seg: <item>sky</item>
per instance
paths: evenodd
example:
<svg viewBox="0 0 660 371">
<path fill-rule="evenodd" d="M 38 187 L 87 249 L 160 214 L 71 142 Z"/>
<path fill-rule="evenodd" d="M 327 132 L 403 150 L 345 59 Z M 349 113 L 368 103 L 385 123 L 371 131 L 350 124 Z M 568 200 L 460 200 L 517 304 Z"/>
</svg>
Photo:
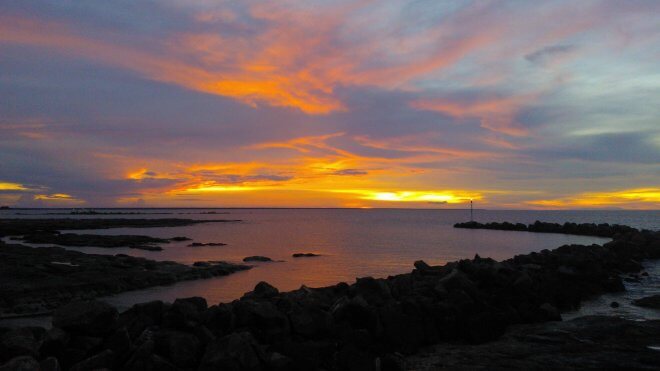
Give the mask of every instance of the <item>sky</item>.
<svg viewBox="0 0 660 371">
<path fill-rule="evenodd" d="M 0 1 L 0 205 L 31 207 L 372 207 L 463 208 L 472 200 L 477 208 L 572 209 L 597 208 L 660 209 L 660 1 L 510 1 L 364 0 L 192 1 L 182 0 L 56 1 Z"/>
</svg>

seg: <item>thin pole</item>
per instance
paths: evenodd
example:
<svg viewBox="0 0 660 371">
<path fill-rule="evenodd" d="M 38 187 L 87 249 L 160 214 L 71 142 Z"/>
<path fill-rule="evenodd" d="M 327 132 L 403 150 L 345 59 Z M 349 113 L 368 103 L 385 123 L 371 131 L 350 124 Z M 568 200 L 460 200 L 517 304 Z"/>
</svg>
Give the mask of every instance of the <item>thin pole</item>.
<svg viewBox="0 0 660 371">
<path fill-rule="evenodd" d="M 470 220 L 472 223 L 473 219 L 473 201 L 471 198 L 470 203 Z"/>
</svg>

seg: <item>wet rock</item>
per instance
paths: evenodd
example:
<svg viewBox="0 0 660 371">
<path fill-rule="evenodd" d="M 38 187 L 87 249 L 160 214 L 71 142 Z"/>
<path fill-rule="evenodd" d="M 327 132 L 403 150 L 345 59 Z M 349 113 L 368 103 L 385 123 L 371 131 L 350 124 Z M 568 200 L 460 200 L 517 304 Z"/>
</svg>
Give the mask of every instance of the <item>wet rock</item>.
<svg viewBox="0 0 660 371">
<path fill-rule="evenodd" d="M 199 366 L 199 371 L 232 370 L 259 371 L 263 369 L 257 348 L 258 344 L 249 332 L 240 332 L 231 334 L 221 338 L 212 343 L 208 346 Z"/>
<path fill-rule="evenodd" d="M 90 335 L 104 335 L 110 333 L 116 328 L 118 317 L 118 313 L 116 309 L 107 303 L 99 301 L 86 301 L 84 302 L 75 302 L 64 306 L 57 309 L 53 315 L 53 326 L 63 329 L 69 332 Z"/>
<path fill-rule="evenodd" d="M 40 365 L 38 361 L 34 357 L 28 356 L 20 356 L 11 359 L 6 363 L 0 366 L 0 371 L 36 371 L 40 370 Z"/>
<path fill-rule="evenodd" d="M 658 309 L 660 309 L 660 294 L 656 295 L 650 296 L 635 300 L 632 301 L 632 304 L 637 306 Z"/>
<path fill-rule="evenodd" d="M 255 262 L 253 261 L 260 262 L 271 262 L 273 261 L 271 258 L 263 256 L 248 256 L 250 257 L 246 257 L 242 260 L 245 262 Z"/>
</svg>

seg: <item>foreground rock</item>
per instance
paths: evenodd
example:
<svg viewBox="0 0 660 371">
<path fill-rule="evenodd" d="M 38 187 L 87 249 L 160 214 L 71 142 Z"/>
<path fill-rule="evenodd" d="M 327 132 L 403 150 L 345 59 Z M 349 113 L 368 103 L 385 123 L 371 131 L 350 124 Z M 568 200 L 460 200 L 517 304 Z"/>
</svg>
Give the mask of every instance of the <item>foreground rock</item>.
<svg viewBox="0 0 660 371">
<path fill-rule="evenodd" d="M 232 264 L 223 262 L 210 262 L 202 266 L 189 266 L 173 262 L 161 262 L 124 255 L 113 256 L 86 254 L 57 247 L 44 247 L 32 248 L 27 246 L 0 243 L 0 317 L 48 312 L 62 305 L 75 300 L 86 299 L 155 286 L 172 284 L 179 281 L 199 279 L 225 275 L 241 270 L 249 269 L 249 266 Z"/>
<path fill-rule="evenodd" d="M 560 311 L 577 307 L 581 300 L 603 293 L 624 290 L 620 274 L 639 271 L 641 260 L 660 258 L 660 233 L 631 230 L 615 233 L 613 241 L 603 245 L 572 245 L 519 256 L 500 262 L 480 256 L 434 267 L 419 260 L 411 273 L 392 276 L 385 279 L 361 278 L 351 285 L 343 283 L 323 288 L 303 288 L 285 293 L 262 281 L 252 291 L 230 303 L 209 306 L 203 298 L 178 299 L 170 305 L 158 301 L 136 305 L 109 322 L 112 326 L 91 333 L 83 328 L 17 329 L 3 334 L 2 342 L 13 346 L 0 349 L 0 362 L 10 362 L 15 357 L 31 357 L 39 363 L 53 356 L 66 370 L 102 368 L 136 370 L 217 369 L 244 370 L 400 370 L 416 365 L 414 357 L 406 362 L 405 356 L 436 343 L 454 344 L 438 348 L 443 356 L 418 365 L 436 367 L 469 367 L 537 369 L 605 367 L 647 369 L 660 367 L 660 360 L 651 348 L 660 328 L 657 321 L 643 323 L 591 320 L 546 323 L 560 320 Z M 107 316 L 103 305 L 91 304 L 89 308 L 76 308 L 71 312 L 83 322 L 94 323 L 93 318 Z M 496 340 L 515 325 L 525 328 L 504 337 L 502 341 L 476 347 L 467 344 L 482 344 Z"/>
<path fill-rule="evenodd" d="M 635 300 L 633 300 L 632 304 L 637 306 L 650 308 L 659 309 L 660 311 L 660 293 L 659 295 L 655 295 L 642 298 Z"/>
<path fill-rule="evenodd" d="M 595 316 L 578 318 L 567 322 L 517 326 L 497 341 L 481 345 L 454 345 L 444 344 L 430 347 L 407 359 L 406 369 L 419 371 L 426 370 L 578 370 L 584 369 L 605 370 L 657 370 L 660 365 L 660 351 L 650 348 L 660 345 L 660 320 L 639 322 L 612 317 Z"/>
</svg>

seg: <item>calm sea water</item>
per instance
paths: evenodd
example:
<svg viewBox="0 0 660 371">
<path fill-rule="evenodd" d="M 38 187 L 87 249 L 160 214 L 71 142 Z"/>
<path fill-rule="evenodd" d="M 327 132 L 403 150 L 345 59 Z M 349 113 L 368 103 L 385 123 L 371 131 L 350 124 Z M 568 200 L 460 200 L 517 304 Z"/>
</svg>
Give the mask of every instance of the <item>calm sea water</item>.
<svg viewBox="0 0 660 371">
<path fill-rule="evenodd" d="M 128 254 L 158 260 L 170 260 L 188 264 L 198 261 L 219 260 L 238 262 L 250 255 L 262 255 L 284 262 L 256 263 L 253 269 L 224 277 L 197 281 L 125 293 L 106 299 L 123 309 L 135 303 L 156 299 L 171 301 L 178 297 L 203 296 L 211 303 L 231 301 L 249 291 L 260 281 L 267 281 L 282 290 L 292 290 L 304 285 L 315 287 L 331 285 L 342 281 L 350 283 L 362 276 L 384 277 L 410 271 L 415 260 L 422 259 L 431 264 L 439 264 L 463 258 L 472 258 L 475 254 L 500 260 L 516 255 L 572 243 L 582 244 L 603 243 L 606 239 L 590 237 L 519 232 L 454 229 L 453 223 L 469 220 L 469 210 L 353 209 L 182 209 L 98 210 L 102 212 L 117 211 L 146 213 L 139 215 L 73 216 L 51 214 L 69 212 L 69 210 L 2 210 L 0 217 L 157 218 L 173 217 L 197 219 L 241 219 L 236 223 L 210 223 L 171 228 L 128 228 L 82 232 L 104 234 L 139 234 L 165 238 L 185 235 L 197 242 L 222 242 L 228 245 L 217 247 L 187 247 L 188 242 L 166 244 L 163 251 L 154 252 L 131 249 L 74 248 L 79 251 L 101 254 Z M 474 210 L 475 221 L 504 221 L 530 223 L 536 220 L 551 222 L 575 222 L 618 223 L 646 229 L 660 229 L 660 211 L 514 211 Z M 323 256 L 314 258 L 291 258 L 292 253 L 313 252 Z"/>
</svg>

